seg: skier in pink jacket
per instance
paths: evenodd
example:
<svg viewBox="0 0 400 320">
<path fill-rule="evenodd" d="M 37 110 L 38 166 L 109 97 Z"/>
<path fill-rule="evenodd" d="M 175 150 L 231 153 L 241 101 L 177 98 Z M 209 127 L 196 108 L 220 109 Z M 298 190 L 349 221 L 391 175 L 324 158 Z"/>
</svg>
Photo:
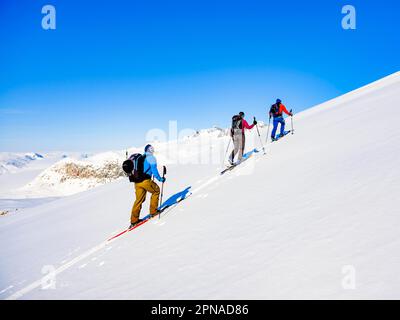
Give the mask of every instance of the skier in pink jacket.
<svg viewBox="0 0 400 320">
<path fill-rule="evenodd" d="M 235 115 L 232 119 L 231 136 L 233 140 L 234 148 L 229 158 L 230 165 L 234 165 L 234 159 L 237 153 L 239 153 L 238 157 L 238 161 L 241 161 L 244 153 L 245 143 L 245 129 L 251 129 L 258 123 L 255 119 L 252 125 L 249 125 L 247 121 L 244 118 L 245 114 L 242 112 L 240 112 L 239 115 Z"/>
</svg>

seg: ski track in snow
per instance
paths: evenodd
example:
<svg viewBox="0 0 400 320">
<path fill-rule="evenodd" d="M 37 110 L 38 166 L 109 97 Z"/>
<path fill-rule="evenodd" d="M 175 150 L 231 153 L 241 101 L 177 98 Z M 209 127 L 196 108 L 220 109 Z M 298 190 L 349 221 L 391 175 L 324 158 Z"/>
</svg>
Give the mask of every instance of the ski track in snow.
<svg viewBox="0 0 400 320">
<path fill-rule="evenodd" d="M 2 294 L 6 292 L 14 287 L 15 286 L 11 285 L 6 288 L 0 291 L 0 294 Z"/>
<path fill-rule="evenodd" d="M 54 271 L 51 276 L 56 276 L 90 256 L 106 247 L 111 242 L 105 241 L 100 244 L 87 251 L 79 256 L 78 256 L 69 262 L 61 266 Z M 49 276 L 44 276 L 31 284 L 9 296 L 6 300 L 14 300 L 18 299 L 22 297 L 26 294 L 42 286 L 43 283 L 46 282 L 46 279 L 49 279 Z"/>
</svg>

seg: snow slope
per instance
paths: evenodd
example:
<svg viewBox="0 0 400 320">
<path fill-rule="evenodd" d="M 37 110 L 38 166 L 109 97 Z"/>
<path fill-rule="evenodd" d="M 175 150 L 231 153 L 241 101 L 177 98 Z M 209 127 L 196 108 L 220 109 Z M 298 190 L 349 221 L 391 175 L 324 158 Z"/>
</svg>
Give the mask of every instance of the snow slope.
<svg viewBox="0 0 400 320">
<path fill-rule="evenodd" d="M 296 115 L 295 134 L 267 146 L 267 155 L 258 154 L 239 167 L 223 176 L 218 175 L 222 166 L 217 161 L 169 165 L 166 197 L 192 185 L 193 195 L 161 218 L 153 220 L 134 231 L 111 242 L 105 241 L 112 235 L 127 226 L 134 196 L 132 186 L 125 179 L 27 210 L 22 215 L 6 216 L 0 218 L 0 298 L 23 299 L 117 299 L 275 299 L 279 298 L 400 299 L 400 259 L 399 218 L 400 192 L 399 147 L 400 129 L 397 125 L 400 114 L 400 72 L 380 81 Z M 216 137 L 202 151 L 205 160 L 225 152 L 227 137 Z M 384 105 L 386 117 L 377 116 L 377 107 Z M 256 144 L 258 138 L 253 130 L 247 138 Z M 348 286 L 349 269 L 354 285 Z M 261 130 L 265 140 L 266 127 Z M 164 153 L 159 158 L 169 159 Z"/>
</svg>

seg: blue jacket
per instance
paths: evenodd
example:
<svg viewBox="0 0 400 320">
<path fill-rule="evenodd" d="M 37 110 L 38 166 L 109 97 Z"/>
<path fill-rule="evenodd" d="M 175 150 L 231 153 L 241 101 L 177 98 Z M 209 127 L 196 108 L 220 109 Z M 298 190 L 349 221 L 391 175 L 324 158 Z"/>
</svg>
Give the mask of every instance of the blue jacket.
<svg viewBox="0 0 400 320">
<path fill-rule="evenodd" d="M 154 176 L 157 180 L 161 182 L 162 179 L 158 171 L 157 167 L 157 163 L 156 159 L 153 154 L 147 152 L 145 153 L 146 157 L 144 161 L 144 173 L 145 173 L 151 176 Z"/>
</svg>

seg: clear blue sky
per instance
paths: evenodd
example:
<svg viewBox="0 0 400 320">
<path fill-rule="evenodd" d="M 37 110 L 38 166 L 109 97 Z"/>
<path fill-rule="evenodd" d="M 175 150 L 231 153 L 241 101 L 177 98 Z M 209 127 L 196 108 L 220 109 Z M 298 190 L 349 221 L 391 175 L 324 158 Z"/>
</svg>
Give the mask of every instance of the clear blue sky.
<svg viewBox="0 0 400 320">
<path fill-rule="evenodd" d="M 97 151 L 144 144 L 146 130 L 154 128 L 167 129 L 169 120 L 177 120 L 179 128 L 205 128 L 214 125 L 229 126 L 231 116 L 241 110 L 265 120 L 267 107 L 279 96 L 289 108 L 299 111 L 357 88 L 399 70 L 400 44 L 400 1 L 374 0 L 328 1 L 256 1 L 252 0 L 228 1 L 189 1 L 163 0 L 145 1 L 127 0 L 87 1 L 65 0 L 27 1 L 1 0 L 0 8 L 0 151 L 45 151 L 56 150 Z M 44 31 L 41 27 L 41 7 L 46 4 L 55 5 L 57 12 L 57 30 Z M 341 26 L 341 10 L 344 4 L 354 5 L 357 11 L 357 30 L 343 30 Z"/>
</svg>

